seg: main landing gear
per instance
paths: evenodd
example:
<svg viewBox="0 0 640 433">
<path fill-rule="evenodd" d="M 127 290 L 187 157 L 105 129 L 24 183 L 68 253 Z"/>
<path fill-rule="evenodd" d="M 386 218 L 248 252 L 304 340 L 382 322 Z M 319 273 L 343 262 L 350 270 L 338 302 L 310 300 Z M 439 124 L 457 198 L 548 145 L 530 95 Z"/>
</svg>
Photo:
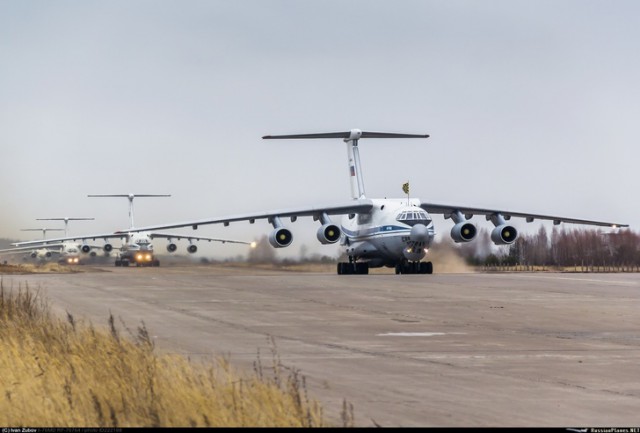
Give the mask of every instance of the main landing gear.
<svg viewBox="0 0 640 433">
<path fill-rule="evenodd" d="M 368 263 L 364 262 L 341 262 L 337 264 L 337 271 L 338 275 L 366 274 L 368 274 L 369 268 Z"/>
<path fill-rule="evenodd" d="M 433 266 L 432 262 L 401 262 L 395 266 L 395 274 L 433 274 Z"/>
</svg>

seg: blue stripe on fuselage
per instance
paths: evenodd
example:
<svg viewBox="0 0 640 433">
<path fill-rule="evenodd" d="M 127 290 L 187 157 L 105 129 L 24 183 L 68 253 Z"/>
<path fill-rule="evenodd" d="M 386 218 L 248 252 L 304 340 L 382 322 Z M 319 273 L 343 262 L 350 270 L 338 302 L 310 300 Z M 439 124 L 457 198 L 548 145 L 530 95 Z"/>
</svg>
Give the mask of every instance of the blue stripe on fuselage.
<svg viewBox="0 0 640 433">
<path fill-rule="evenodd" d="M 379 226 L 361 230 L 352 231 L 342 227 L 342 231 L 346 235 L 351 238 L 362 238 L 373 237 L 377 235 L 384 234 L 399 234 L 403 232 L 410 232 L 412 228 L 393 225 L 382 225 L 384 226 Z"/>
</svg>

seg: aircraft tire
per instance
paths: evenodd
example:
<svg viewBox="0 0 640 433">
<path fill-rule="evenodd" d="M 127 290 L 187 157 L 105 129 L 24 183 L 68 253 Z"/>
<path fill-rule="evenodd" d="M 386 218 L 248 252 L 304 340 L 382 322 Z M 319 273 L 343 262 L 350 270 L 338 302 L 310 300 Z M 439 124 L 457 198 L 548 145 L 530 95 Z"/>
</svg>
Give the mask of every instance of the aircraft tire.
<svg viewBox="0 0 640 433">
<path fill-rule="evenodd" d="M 124 267 L 128 267 L 130 263 L 129 262 L 128 260 L 122 260 L 122 266 Z"/>
<path fill-rule="evenodd" d="M 339 262 L 337 268 L 338 275 L 350 275 L 355 273 L 354 265 L 351 263 L 343 262 Z"/>
<path fill-rule="evenodd" d="M 115 260 L 115 266 L 117 267 L 121 267 L 122 265 L 122 264 L 121 260 Z"/>
<path fill-rule="evenodd" d="M 433 273 L 433 266 L 432 262 L 426 262 L 426 274 L 430 274 L 429 275 Z"/>
<path fill-rule="evenodd" d="M 357 274 L 361 274 L 365 275 L 369 273 L 369 268 L 368 263 L 364 262 L 359 262 L 355 263 L 355 273 Z"/>
</svg>

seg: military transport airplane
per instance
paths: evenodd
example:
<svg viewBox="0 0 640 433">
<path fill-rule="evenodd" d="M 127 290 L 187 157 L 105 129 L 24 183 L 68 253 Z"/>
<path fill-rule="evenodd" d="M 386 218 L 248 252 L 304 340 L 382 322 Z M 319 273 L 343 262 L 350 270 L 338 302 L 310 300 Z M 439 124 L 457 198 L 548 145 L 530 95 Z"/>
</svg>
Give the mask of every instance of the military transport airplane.
<svg viewBox="0 0 640 433">
<path fill-rule="evenodd" d="M 312 217 L 321 224 L 317 232 L 318 241 L 323 244 L 333 244 L 339 241 L 349 258 L 348 262 L 338 263 L 337 274 L 367 274 L 370 267 L 395 267 L 396 274 L 414 273 L 431 274 L 434 268 L 430 261 L 423 261 L 436 232 L 430 214 L 440 214 L 454 222 L 450 235 L 455 242 L 468 242 L 473 240 L 477 233 L 476 226 L 469 221 L 473 215 L 482 215 L 495 226 L 490 236 L 495 245 L 508 245 L 513 243 L 518 235 L 517 229 L 506 222 L 512 217 L 525 218 L 528 223 L 537 220 L 552 220 L 554 224 L 567 223 L 592 225 L 616 228 L 629 226 L 624 224 L 509 211 L 497 209 L 438 204 L 423 202 L 416 198 L 386 199 L 366 199 L 358 145 L 360 138 L 428 138 L 430 135 L 369 132 L 353 129 L 345 132 L 266 136 L 262 139 L 309 139 L 340 138 L 347 144 L 348 164 L 351 186 L 352 200 L 341 204 L 332 204 L 325 206 L 311 206 L 220 217 L 145 227 L 136 230 L 155 230 L 190 226 L 195 230 L 199 225 L 212 224 L 227 224 L 244 220 L 253 223 L 258 219 L 265 219 L 274 227 L 269 237 L 270 244 L 276 248 L 289 246 L 293 239 L 292 232 L 284 226 L 282 219 L 289 217 L 292 223 L 299 217 Z M 331 215 L 343 215 L 342 225 L 338 226 L 330 219 Z"/>
<path fill-rule="evenodd" d="M 24 260 L 32 259 L 39 263 L 49 262 L 52 259 L 53 255 L 62 254 L 61 244 L 57 243 L 46 247 L 36 247 L 32 246 L 28 247 L 23 247 L 4 249 L 0 250 L 0 254 L 5 255 L 20 254 L 24 254 L 22 258 Z M 42 236 L 45 240 L 47 231 L 62 231 L 62 229 L 44 228 L 37 229 L 21 229 L 21 231 L 42 231 Z"/>
<path fill-rule="evenodd" d="M 178 249 L 174 241 L 184 239 L 189 240 L 188 252 L 192 254 L 197 251 L 197 247 L 192 241 L 201 241 L 244 244 L 254 246 L 253 242 L 195 236 L 190 236 L 182 234 L 164 233 L 153 231 L 142 231 L 134 229 L 133 202 L 135 197 L 167 197 L 171 195 L 143 194 L 111 194 L 107 195 L 89 195 L 89 197 L 124 197 L 129 199 L 129 214 L 130 226 L 128 230 L 109 233 L 84 235 L 45 240 L 13 243 L 18 246 L 29 246 L 38 245 L 44 247 L 56 243 L 67 241 L 81 241 L 80 250 L 85 253 L 89 253 L 94 246 L 87 244 L 88 240 L 104 239 L 104 244 L 102 248 L 106 254 L 115 249 L 119 250 L 118 256 L 115 260 L 115 266 L 128 266 L 132 264 L 139 266 L 159 266 L 159 261 L 155 255 L 152 242 L 153 238 L 164 238 L 168 239 L 167 251 L 173 253 Z M 123 244 L 119 247 L 114 247 L 108 240 L 120 238 Z"/>
</svg>

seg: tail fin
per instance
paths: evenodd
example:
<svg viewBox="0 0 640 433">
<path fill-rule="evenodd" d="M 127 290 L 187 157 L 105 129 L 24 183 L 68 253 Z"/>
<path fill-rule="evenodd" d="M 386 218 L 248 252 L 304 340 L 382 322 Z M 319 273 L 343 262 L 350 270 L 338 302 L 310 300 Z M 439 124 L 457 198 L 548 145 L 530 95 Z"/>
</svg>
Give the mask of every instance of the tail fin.
<svg viewBox="0 0 640 433">
<path fill-rule="evenodd" d="M 357 199 L 365 197 L 365 192 L 358 148 L 358 140 L 361 138 L 429 138 L 428 134 L 413 134 L 373 132 L 362 131 L 358 129 L 354 129 L 344 132 L 321 133 L 307 134 L 281 135 L 269 135 L 261 137 L 264 139 L 305 139 L 328 138 L 341 138 L 347 143 L 348 159 L 352 198 Z"/>
</svg>

